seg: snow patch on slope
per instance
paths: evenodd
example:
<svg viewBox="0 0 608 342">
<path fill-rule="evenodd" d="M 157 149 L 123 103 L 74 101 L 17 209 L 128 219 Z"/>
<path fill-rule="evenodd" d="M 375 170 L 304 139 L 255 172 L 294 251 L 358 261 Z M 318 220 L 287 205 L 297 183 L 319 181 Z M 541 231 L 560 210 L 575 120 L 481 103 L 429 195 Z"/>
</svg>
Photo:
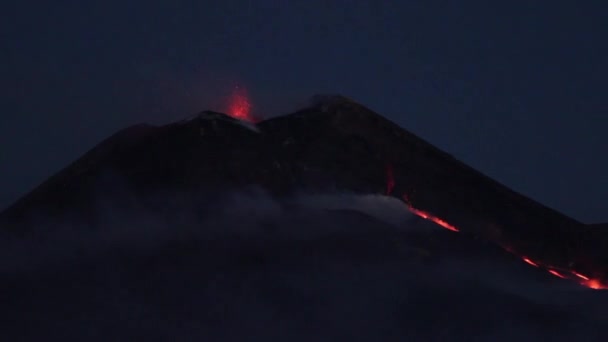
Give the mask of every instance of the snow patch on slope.
<svg viewBox="0 0 608 342">
<path fill-rule="evenodd" d="M 297 198 L 300 205 L 314 209 L 320 209 L 339 210 L 343 209 L 359 211 L 387 223 L 397 226 L 403 225 L 408 220 L 414 217 L 401 200 L 390 196 L 378 195 L 333 194 L 322 194 L 318 195 L 304 195 Z"/>
<path fill-rule="evenodd" d="M 179 123 L 186 124 L 196 120 L 213 121 L 220 121 L 238 125 L 246 129 L 256 133 L 261 133 L 260 129 L 259 129 L 255 123 L 250 122 L 233 117 L 226 114 L 217 112 L 209 111 L 205 111 L 203 112 L 185 119 Z"/>
<path fill-rule="evenodd" d="M 260 129 L 258 128 L 256 124 L 242 120 L 235 119 L 235 122 L 243 127 L 244 127 L 247 129 L 257 133 L 261 133 Z"/>
</svg>

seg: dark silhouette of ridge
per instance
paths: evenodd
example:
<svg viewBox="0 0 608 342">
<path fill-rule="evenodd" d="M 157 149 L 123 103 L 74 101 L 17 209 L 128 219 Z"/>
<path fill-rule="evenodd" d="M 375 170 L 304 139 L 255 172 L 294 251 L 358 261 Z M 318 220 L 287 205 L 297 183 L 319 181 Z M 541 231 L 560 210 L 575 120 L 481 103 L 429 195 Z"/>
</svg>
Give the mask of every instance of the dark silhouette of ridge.
<svg viewBox="0 0 608 342">
<path fill-rule="evenodd" d="M 387 181 L 391 181 L 390 194 L 403 200 L 410 206 L 438 217 L 457 227 L 463 233 L 487 239 L 521 256 L 529 257 L 558 269 L 568 269 L 605 279 L 608 268 L 608 234 L 605 225 L 585 225 L 512 190 L 468 166 L 371 110 L 343 96 L 317 96 L 311 106 L 291 114 L 262 121 L 254 125 L 237 120 L 221 113 L 206 111 L 190 119 L 163 126 L 136 125 L 116 133 L 2 212 L 0 218 L 8 230 L 23 232 L 31 217 L 60 219 L 66 215 L 88 222 L 96 222 L 96 206 L 101 198 L 116 202 L 126 210 L 132 205 L 161 208 L 165 205 L 156 196 L 170 190 L 190 194 L 203 193 L 210 194 L 256 184 L 278 198 L 301 191 L 317 192 L 344 191 L 359 193 L 386 193 Z M 129 188 L 128 200 L 116 187 L 117 181 Z"/>
</svg>

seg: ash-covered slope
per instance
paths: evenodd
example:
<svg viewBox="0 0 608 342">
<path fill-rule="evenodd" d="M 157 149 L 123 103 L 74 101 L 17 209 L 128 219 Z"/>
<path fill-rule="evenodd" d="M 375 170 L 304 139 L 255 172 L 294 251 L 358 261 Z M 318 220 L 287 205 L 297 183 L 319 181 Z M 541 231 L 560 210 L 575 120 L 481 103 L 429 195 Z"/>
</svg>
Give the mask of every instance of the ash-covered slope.
<svg viewBox="0 0 608 342">
<path fill-rule="evenodd" d="M 447 222 L 460 231 L 488 239 L 519 255 L 528 257 L 557 270 L 571 270 L 603 279 L 608 265 L 608 252 L 604 251 L 608 236 L 603 230 L 593 229 L 511 190 L 476 171 L 416 136 L 361 105 L 340 96 L 322 97 L 313 105 L 292 114 L 263 121 L 254 126 L 219 113 L 203 112 L 191 119 L 160 127 L 141 125 L 131 127 L 114 135 L 50 179 L 2 213 L 0 219 L 11 229 L 17 229 L 33 217 L 51 217 L 56 220 L 68 214 L 73 219 L 95 222 L 99 202 L 108 201 L 124 209 L 142 207 L 163 209 L 167 206 L 162 194 L 178 192 L 186 196 L 214 193 L 249 185 L 258 185 L 277 196 L 284 196 L 301 191 L 313 192 L 348 191 L 359 193 L 386 193 L 404 199 L 410 207 Z"/>
</svg>

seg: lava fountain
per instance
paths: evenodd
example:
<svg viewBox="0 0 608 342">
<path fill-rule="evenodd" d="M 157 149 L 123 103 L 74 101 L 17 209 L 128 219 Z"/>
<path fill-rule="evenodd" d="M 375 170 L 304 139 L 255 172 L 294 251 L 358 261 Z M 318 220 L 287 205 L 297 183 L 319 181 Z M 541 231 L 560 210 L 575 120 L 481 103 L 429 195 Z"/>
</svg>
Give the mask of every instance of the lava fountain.
<svg viewBox="0 0 608 342">
<path fill-rule="evenodd" d="M 254 122 L 256 121 L 252 115 L 251 110 L 252 106 L 247 92 L 245 88 L 236 85 L 230 97 L 228 107 L 227 113 L 234 118 L 250 122 Z"/>
</svg>

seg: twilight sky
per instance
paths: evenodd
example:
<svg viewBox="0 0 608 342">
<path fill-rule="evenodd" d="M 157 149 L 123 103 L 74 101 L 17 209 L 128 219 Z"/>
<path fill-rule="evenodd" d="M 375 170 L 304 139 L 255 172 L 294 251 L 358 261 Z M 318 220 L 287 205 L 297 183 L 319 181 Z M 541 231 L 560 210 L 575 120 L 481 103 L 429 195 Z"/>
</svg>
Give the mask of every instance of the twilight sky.
<svg viewBox="0 0 608 342">
<path fill-rule="evenodd" d="M 299 107 L 314 93 L 340 93 L 353 98 L 501 182 L 549 206 L 585 222 L 608 221 L 608 23 L 608 3 L 589 6 L 576 1 L 563 6 L 554 2 L 436 1 L 283 0 L 219 1 L 113 1 L 21 1 L 2 7 L 0 65 L 0 210 L 118 129 L 137 122 L 168 123 L 205 109 L 221 110 L 234 84 L 241 84 L 249 91 L 256 113 L 267 116 L 281 114 Z"/>
</svg>

